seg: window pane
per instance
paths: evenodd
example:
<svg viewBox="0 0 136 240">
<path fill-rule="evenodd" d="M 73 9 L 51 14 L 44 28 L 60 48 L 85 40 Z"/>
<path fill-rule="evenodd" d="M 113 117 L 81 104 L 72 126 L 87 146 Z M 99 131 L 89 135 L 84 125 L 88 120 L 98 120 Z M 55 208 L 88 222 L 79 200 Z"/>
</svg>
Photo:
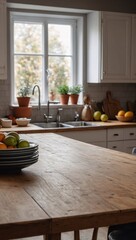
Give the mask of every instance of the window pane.
<svg viewBox="0 0 136 240">
<path fill-rule="evenodd" d="M 42 53 L 42 24 L 24 23 L 15 23 L 14 26 L 14 49 L 15 53 Z"/>
<path fill-rule="evenodd" d="M 30 15 L 26 13 L 26 17 L 24 11 L 23 14 L 20 13 L 18 14 L 11 13 L 12 19 L 11 24 L 12 28 L 13 36 L 11 33 L 11 57 L 13 56 L 11 68 L 12 84 L 13 93 L 12 94 L 13 103 L 15 103 L 17 94 L 20 88 L 25 87 L 29 87 L 32 89 L 34 85 L 39 84 L 41 91 L 41 103 L 46 103 L 48 98 L 49 98 L 50 90 L 53 90 L 56 94 L 56 101 L 58 97 L 57 89 L 58 85 L 65 84 L 72 85 L 73 81 L 73 78 L 76 79 L 76 69 L 72 66 L 76 66 L 75 59 L 76 61 L 76 53 L 75 55 L 76 48 L 73 48 L 73 43 L 75 43 L 76 29 L 76 20 L 72 19 L 63 19 L 62 16 L 60 18 L 54 18 L 48 15 L 44 17 L 43 15 L 38 15 L 34 13 Z M 35 94 L 31 96 L 31 103 L 37 103 L 36 90 Z M 13 21 L 15 25 L 12 25 Z"/>
<path fill-rule="evenodd" d="M 48 33 L 49 51 L 49 55 L 53 54 L 56 55 L 60 54 L 67 55 L 71 55 L 72 51 L 71 40 L 71 26 L 69 25 L 50 24 L 49 24 L 48 27 Z"/>
<path fill-rule="evenodd" d="M 36 84 L 40 85 L 38 86 L 43 86 L 41 85 L 42 81 L 41 82 L 42 78 L 42 57 L 36 56 L 15 56 L 14 59 L 15 63 L 14 68 L 15 79 L 16 93 L 17 94 L 20 88 L 24 87 L 28 87 L 32 89 L 32 87 Z"/>
<path fill-rule="evenodd" d="M 49 57 L 49 71 L 48 82 L 48 86 L 49 92 L 52 91 L 54 92 L 56 97 L 55 99 L 58 100 L 59 98 L 57 91 L 57 87 L 62 84 L 70 84 L 71 74 L 71 57 Z"/>
</svg>

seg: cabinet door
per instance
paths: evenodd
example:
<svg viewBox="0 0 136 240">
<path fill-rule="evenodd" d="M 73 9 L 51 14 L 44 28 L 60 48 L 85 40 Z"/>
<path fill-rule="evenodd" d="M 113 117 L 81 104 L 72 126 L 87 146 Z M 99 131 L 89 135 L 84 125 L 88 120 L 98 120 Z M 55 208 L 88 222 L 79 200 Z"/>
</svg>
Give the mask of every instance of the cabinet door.
<svg viewBox="0 0 136 240">
<path fill-rule="evenodd" d="M 127 14 L 104 12 L 103 15 L 103 58 L 102 77 L 102 81 L 105 82 L 130 82 L 131 70 L 130 60 L 131 54 L 131 15 Z"/>
<path fill-rule="evenodd" d="M 98 146 L 101 146 L 106 147 L 106 130 L 99 130 L 95 131 L 91 130 L 89 131 L 76 131 L 62 132 L 57 134 L 61 135 L 77 140 L 87 143 L 91 143 L 92 144 L 97 145 L 98 142 Z"/>
<path fill-rule="evenodd" d="M 132 154 L 132 150 L 135 146 L 136 148 L 136 140 L 126 140 L 128 141 L 124 141 L 124 152 Z"/>
<path fill-rule="evenodd" d="M 135 127 L 132 127 L 128 128 L 124 128 L 124 140 L 136 140 L 136 128 Z"/>
<path fill-rule="evenodd" d="M 118 128 L 114 129 L 108 129 L 107 132 L 107 141 L 117 141 L 122 140 L 123 142 L 124 138 L 124 129 L 122 128 Z"/>
<path fill-rule="evenodd" d="M 133 15 L 132 18 L 132 58 L 131 73 L 131 78 L 132 82 L 136 82 L 136 16 Z"/>
<path fill-rule="evenodd" d="M 7 32 L 6 15 L 6 0 L 0 0 L 0 79 L 6 79 L 7 77 Z"/>
<path fill-rule="evenodd" d="M 110 149 L 124 152 L 124 141 L 110 141 L 112 142 L 108 142 L 107 147 Z"/>
</svg>

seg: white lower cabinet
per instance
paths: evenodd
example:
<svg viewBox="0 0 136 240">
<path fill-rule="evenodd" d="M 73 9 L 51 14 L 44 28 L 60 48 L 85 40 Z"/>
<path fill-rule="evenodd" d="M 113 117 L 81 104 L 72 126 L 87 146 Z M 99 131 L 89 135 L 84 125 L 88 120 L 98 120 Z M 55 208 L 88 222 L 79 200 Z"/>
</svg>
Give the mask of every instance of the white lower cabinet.
<svg viewBox="0 0 136 240">
<path fill-rule="evenodd" d="M 132 154 L 132 150 L 135 146 L 136 148 L 136 127 L 131 127 L 127 128 L 119 128 L 99 130 L 100 129 L 95 130 L 73 131 L 63 132 L 57 133 L 60 135 L 71 138 L 77 140 L 87 143 L 93 144 L 98 146 L 107 148 L 111 149 L 128 153 Z"/>
<path fill-rule="evenodd" d="M 124 141 L 111 141 L 107 143 L 107 148 L 114 150 L 120 151 L 124 152 Z"/>
<path fill-rule="evenodd" d="M 124 151 L 124 132 L 123 128 L 119 129 L 119 128 L 115 129 L 108 129 L 107 132 L 107 148 L 120 151 Z"/>
<path fill-rule="evenodd" d="M 124 128 L 108 129 L 107 132 L 107 148 L 124 152 L 128 153 L 132 153 L 133 146 L 134 147 L 136 147 L 136 129 L 135 127 L 131 127 L 129 128 Z"/>
<path fill-rule="evenodd" d="M 136 126 L 135 128 L 133 127 L 129 128 L 125 128 L 124 131 L 124 140 L 125 138 L 124 143 L 124 152 L 131 153 L 132 153 L 132 150 L 135 146 L 136 148 Z"/>
<path fill-rule="evenodd" d="M 128 128 L 124 128 L 124 139 L 127 140 L 136 140 L 136 127 L 132 127 Z"/>
<path fill-rule="evenodd" d="M 106 130 L 89 130 L 91 131 L 87 130 L 89 131 L 76 131 L 62 132 L 58 134 L 61 135 L 77 140 L 87 143 L 93 144 L 98 146 L 105 147 L 106 147 Z"/>
<path fill-rule="evenodd" d="M 132 150 L 135 146 L 136 148 L 136 140 L 126 140 L 128 141 L 124 141 L 124 152 L 128 153 L 132 153 Z"/>
</svg>

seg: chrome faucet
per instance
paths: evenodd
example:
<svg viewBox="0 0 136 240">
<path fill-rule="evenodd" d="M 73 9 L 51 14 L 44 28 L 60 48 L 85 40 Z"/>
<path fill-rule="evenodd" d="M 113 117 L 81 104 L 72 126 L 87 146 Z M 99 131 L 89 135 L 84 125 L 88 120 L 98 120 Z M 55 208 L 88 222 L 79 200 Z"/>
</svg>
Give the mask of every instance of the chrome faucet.
<svg viewBox="0 0 136 240">
<path fill-rule="evenodd" d="M 54 104 L 58 104 L 60 102 L 54 101 L 49 101 L 48 99 L 47 104 L 47 114 L 44 114 L 44 117 L 47 124 L 51 118 L 52 120 L 52 118 L 54 116 L 50 115 L 50 103 Z"/>
<path fill-rule="evenodd" d="M 41 105 L 40 100 L 40 89 L 39 85 L 35 85 L 33 88 L 32 93 L 32 95 L 34 95 L 35 89 L 36 87 L 38 90 L 38 96 L 39 94 L 38 103 L 38 109 L 40 110 Z"/>
<path fill-rule="evenodd" d="M 62 108 L 58 108 L 57 113 L 57 123 L 58 127 L 61 121 L 61 117 L 60 112 L 64 109 Z"/>
<path fill-rule="evenodd" d="M 79 120 L 79 114 L 76 110 L 75 113 L 75 115 L 74 120 L 77 121 Z"/>
</svg>

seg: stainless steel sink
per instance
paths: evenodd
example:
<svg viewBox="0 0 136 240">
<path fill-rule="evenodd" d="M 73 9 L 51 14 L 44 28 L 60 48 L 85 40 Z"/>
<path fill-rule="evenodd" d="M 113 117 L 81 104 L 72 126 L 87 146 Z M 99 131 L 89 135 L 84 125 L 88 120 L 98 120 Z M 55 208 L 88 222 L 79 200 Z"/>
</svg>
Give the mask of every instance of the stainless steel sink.
<svg viewBox="0 0 136 240">
<path fill-rule="evenodd" d="M 57 128 L 69 128 L 82 127 L 80 128 L 85 127 L 91 127 L 100 126 L 100 124 L 95 122 L 78 121 L 67 121 L 69 122 L 59 123 L 59 124 L 56 122 L 48 122 L 50 123 L 42 122 L 38 122 L 33 124 L 42 128 L 50 128 L 54 129 Z"/>
<path fill-rule="evenodd" d="M 52 129 L 57 128 L 72 128 L 73 126 L 72 125 L 68 125 L 64 123 L 50 122 L 49 123 L 43 122 L 38 122 L 33 124 L 42 128 L 54 128 Z"/>
<path fill-rule="evenodd" d="M 70 122 L 65 122 L 65 124 L 70 125 L 74 127 L 90 127 L 93 126 L 91 127 L 100 126 L 100 124 L 95 122 L 80 121 L 68 121 Z"/>
</svg>

